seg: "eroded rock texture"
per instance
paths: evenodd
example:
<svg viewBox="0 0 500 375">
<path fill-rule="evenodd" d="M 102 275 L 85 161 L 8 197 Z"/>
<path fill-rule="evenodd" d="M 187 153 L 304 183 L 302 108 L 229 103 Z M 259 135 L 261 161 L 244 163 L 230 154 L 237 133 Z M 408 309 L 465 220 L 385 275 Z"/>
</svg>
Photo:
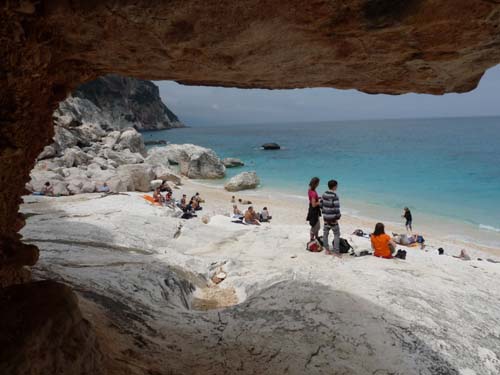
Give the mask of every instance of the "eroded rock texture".
<svg viewBox="0 0 500 375">
<path fill-rule="evenodd" d="M 24 224 L 23 217 L 17 215 L 20 199 L 36 158 L 53 137 L 51 116 L 58 103 L 80 84 L 110 73 L 146 79 L 170 79 L 189 84 L 271 88 L 328 87 L 353 88 L 372 93 L 394 93 L 416 92 L 427 93 L 463 92 L 475 88 L 483 72 L 500 61 L 499 4 L 492 0 L 415 0 L 289 1 L 285 4 L 271 0 L 254 0 L 242 2 L 230 0 L 206 1 L 198 0 L 159 2 L 140 0 L 131 1 L 59 0 L 14 0 L 0 3 L 0 262 L 2 287 L 23 280 L 22 266 L 34 264 L 39 256 L 36 246 L 22 245 L 17 233 Z"/>
</svg>

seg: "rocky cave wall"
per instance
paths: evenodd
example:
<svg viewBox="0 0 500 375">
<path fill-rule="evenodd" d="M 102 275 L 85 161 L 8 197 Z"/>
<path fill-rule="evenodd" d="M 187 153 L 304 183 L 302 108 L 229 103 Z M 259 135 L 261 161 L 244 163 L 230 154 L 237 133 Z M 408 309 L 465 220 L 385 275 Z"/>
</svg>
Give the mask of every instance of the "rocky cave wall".
<svg viewBox="0 0 500 375">
<path fill-rule="evenodd" d="M 18 232 L 25 220 L 18 214 L 18 207 L 36 157 L 53 136 L 52 114 L 58 103 L 80 84 L 110 73 L 146 79 L 169 79 L 183 83 L 251 88 L 289 88 L 318 87 L 353 88 L 370 93 L 400 94 L 410 92 L 438 94 L 469 91 L 475 88 L 484 71 L 500 62 L 500 3 L 494 0 L 330 0 L 277 2 L 272 0 L 218 1 L 188 0 L 161 1 L 29 0 L 8 0 L 0 2 L 0 174 L 0 286 L 27 281 L 30 273 L 25 267 L 35 264 L 39 255 L 36 247 L 22 244 Z"/>
</svg>

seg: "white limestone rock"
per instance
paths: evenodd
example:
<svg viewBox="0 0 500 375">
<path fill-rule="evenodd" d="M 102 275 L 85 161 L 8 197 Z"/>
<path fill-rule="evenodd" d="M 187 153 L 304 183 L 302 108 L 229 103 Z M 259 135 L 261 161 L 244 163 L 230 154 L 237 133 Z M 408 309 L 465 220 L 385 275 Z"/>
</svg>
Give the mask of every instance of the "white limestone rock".
<svg viewBox="0 0 500 375">
<path fill-rule="evenodd" d="M 118 145 L 120 145 L 123 150 L 128 149 L 133 153 L 138 153 L 142 155 L 147 155 L 142 135 L 132 128 L 128 128 L 122 132 L 118 141 Z"/>
<path fill-rule="evenodd" d="M 120 179 L 122 180 L 126 187 L 127 191 L 136 191 L 147 192 L 151 191 L 150 182 L 155 179 L 155 176 L 151 166 L 147 164 L 125 164 L 127 165 L 122 165 L 117 168 L 117 172 Z"/>
<path fill-rule="evenodd" d="M 231 192 L 250 189 L 255 189 L 260 184 L 260 180 L 255 171 L 249 172 L 243 172 L 231 178 L 224 186 L 226 190 Z"/>
</svg>

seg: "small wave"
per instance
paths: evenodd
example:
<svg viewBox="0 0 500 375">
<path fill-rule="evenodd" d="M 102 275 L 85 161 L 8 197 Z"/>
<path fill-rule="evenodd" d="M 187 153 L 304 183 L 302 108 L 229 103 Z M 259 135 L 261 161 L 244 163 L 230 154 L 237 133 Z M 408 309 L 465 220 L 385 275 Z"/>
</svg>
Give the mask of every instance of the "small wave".
<svg viewBox="0 0 500 375">
<path fill-rule="evenodd" d="M 487 225 L 479 224 L 479 228 L 483 230 L 491 231 L 496 232 L 500 232 L 500 228 L 498 228 L 491 226 Z"/>
</svg>

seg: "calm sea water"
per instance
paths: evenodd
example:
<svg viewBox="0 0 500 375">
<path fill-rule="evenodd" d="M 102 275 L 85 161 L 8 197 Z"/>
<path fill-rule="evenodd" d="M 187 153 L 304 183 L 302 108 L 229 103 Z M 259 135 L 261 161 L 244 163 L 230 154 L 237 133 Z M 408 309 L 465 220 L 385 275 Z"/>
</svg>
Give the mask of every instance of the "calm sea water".
<svg viewBox="0 0 500 375">
<path fill-rule="evenodd" d="M 350 201 L 364 202 L 371 210 L 394 209 L 389 218 L 399 219 L 400 210 L 407 205 L 414 212 L 414 222 L 418 223 L 419 213 L 468 224 L 484 231 L 500 232 L 500 117 L 487 118 L 458 118 L 436 119 L 357 121 L 344 122 L 206 126 L 143 133 L 145 140 L 164 139 L 172 143 L 194 143 L 214 149 L 222 157 L 238 157 L 246 163 L 244 168 L 228 169 L 228 177 L 245 170 L 255 170 L 261 178 L 263 188 L 278 189 L 288 193 L 305 195 L 309 179 L 314 176 L 320 177 L 324 188 L 327 180 L 333 178 L 339 180 L 341 197 Z M 277 151 L 264 151 L 259 146 L 266 142 L 278 142 L 284 149 Z"/>
</svg>

